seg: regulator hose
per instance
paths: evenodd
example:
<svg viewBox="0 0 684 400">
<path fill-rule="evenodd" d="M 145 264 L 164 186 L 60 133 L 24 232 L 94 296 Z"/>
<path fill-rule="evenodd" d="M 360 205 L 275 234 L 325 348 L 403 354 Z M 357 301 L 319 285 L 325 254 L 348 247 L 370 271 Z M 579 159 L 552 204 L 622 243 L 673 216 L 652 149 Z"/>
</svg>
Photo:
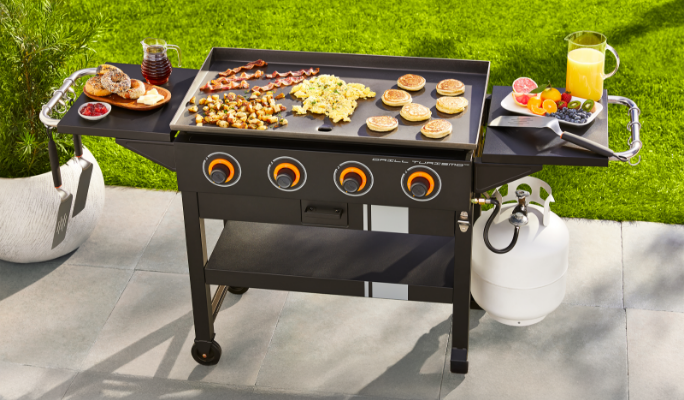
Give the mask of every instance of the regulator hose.
<svg viewBox="0 0 684 400">
<path fill-rule="evenodd" d="M 490 216 L 487 221 L 484 229 L 483 236 L 485 243 L 488 249 L 494 253 L 499 254 L 504 254 L 512 250 L 515 246 L 517 242 L 520 229 L 520 226 L 514 226 L 514 234 L 511 242 L 506 248 L 502 249 L 497 249 L 493 247 L 488 238 L 489 230 L 492 223 L 495 218 L 499 213 L 501 208 L 501 204 L 497 201 L 493 199 L 490 199 L 490 203 L 495 205 L 495 209 Z"/>
</svg>

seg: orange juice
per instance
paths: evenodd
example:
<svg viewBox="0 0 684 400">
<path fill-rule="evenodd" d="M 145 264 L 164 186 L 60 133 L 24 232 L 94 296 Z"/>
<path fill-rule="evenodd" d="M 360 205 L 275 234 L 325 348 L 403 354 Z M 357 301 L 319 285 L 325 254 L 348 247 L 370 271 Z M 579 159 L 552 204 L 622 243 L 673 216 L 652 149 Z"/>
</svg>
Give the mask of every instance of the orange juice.
<svg viewBox="0 0 684 400">
<path fill-rule="evenodd" d="M 605 54 L 600 51 L 590 48 L 576 48 L 568 53 L 566 81 L 566 90 L 571 92 L 573 96 L 598 101 L 601 99 L 603 91 L 604 69 Z"/>
</svg>

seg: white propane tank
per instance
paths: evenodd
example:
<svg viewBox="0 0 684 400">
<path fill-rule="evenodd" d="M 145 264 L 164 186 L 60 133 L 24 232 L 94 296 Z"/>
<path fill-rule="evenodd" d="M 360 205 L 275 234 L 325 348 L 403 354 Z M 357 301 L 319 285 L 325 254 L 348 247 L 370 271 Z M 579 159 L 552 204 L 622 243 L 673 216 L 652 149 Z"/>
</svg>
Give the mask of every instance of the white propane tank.
<svg viewBox="0 0 684 400">
<path fill-rule="evenodd" d="M 569 247 L 569 233 L 564 221 L 549 209 L 549 203 L 554 201 L 549 185 L 537 178 L 525 177 L 508 184 L 508 195 L 502 198 L 497 187 L 495 195 L 502 206 L 500 214 L 494 220 L 489 230 L 489 241 L 494 248 L 502 249 L 510 245 L 515 227 L 508 221 L 517 203 L 502 204 L 510 200 L 516 200 L 515 190 L 522 184 L 528 184 L 532 189 L 527 200 L 540 203 L 543 207 L 528 203 L 528 224 L 521 227 L 517 243 L 513 249 L 504 254 L 496 254 L 486 246 L 483 236 L 486 223 L 494 209 L 483 212 L 474 225 L 471 282 L 471 293 L 476 302 L 494 319 L 503 324 L 514 326 L 528 326 L 541 321 L 561 304 L 565 294 Z M 545 200 L 541 198 L 539 190 L 543 187 L 549 195 Z"/>
</svg>

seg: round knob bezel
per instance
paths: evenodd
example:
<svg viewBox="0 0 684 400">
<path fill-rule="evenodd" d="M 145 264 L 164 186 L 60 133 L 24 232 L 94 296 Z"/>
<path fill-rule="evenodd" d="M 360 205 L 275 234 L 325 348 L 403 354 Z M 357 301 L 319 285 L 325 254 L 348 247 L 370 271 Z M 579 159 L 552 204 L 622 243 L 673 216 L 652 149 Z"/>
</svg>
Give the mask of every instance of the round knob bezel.
<svg viewBox="0 0 684 400">
<path fill-rule="evenodd" d="M 303 164 L 298 160 L 292 157 L 282 156 L 271 161 L 267 168 L 267 176 L 269 181 L 273 186 L 282 191 L 289 192 L 293 192 L 299 190 L 305 185 L 307 178 L 307 173 Z M 292 170 L 295 174 L 295 180 L 291 186 L 287 188 L 280 187 L 277 183 L 275 179 L 280 166 L 280 169 L 285 168 Z M 289 168 L 288 165 L 295 168 Z"/>
<path fill-rule="evenodd" d="M 241 176 L 241 167 L 239 163 L 236 158 L 231 155 L 227 153 L 221 152 L 216 152 L 210 154 L 204 159 L 202 169 L 203 167 L 203 172 L 208 181 L 212 184 L 221 187 L 229 187 L 235 185 L 240 180 Z M 209 167 L 213 161 L 223 159 L 231 164 L 233 168 L 233 177 L 226 182 L 220 184 L 215 182 L 211 179 Z"/>
<path fill-rule="evenodd" d="M 405 195 L 415 201 L 424 202 L 432 200 L 440 194 L 442 185 L 440 175 L 433 169 L 426 166 L 414 166 L 407 169 L 402 176 L 400 180 L 401 188 Z M 410 185 L 409 180 L 412 175 L 416 177 L 419 176 L 425 178 L 434 185 L 432 189 L 428 188 L 428 193 L 423 197 L 415 197 L 410 191 Z M 413 174 L 422 172 L 424 174 Z"/>
<path fill-rule="evenodd" d="M 370 169 L 364 164 L 357 161 L 346 161 L 337 166 L 333 173 L 333 179 L 335 186 L 339 191 L 348 196 L 355 197 L 359 197 L 365 195 L 372 189 L 374 182 L 374 178 Z M 342 185 L 343 185 L 343 174 L 345 171 L 350 172 L 354 172 L 361 176 L 362 180 L 362 184 L 360 185 L 360 189 L 355 192 L 347 192 Z"/>
</svg>

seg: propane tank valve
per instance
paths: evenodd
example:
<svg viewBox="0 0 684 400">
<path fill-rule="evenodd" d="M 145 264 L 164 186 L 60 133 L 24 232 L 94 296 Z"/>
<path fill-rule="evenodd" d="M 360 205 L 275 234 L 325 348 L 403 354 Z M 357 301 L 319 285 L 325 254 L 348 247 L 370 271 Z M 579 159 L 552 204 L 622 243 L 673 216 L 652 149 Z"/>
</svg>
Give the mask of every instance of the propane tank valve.
<svg viewBox="0 0 684 400">
<path fill-rule="evenodd" d="M 495 218 L 499 213 L 501 209 L 501 205 L 495 198 L 478 198 L 470 200 L 474 204 L 495 204 L 495 209 L 487 221 L 484 229 L 483 236 L 485 243 L 489 250 L 497 254 L 504 254 L 512 250 L 516 246 L 520 228 L 528 224 L 527 207 L 528 209 L 527 199 L 530 195 L 529 191 L 521 190 L 516 190 L 515 193 L 518 199 L 518 203 L 513 211 L 509 219 L 509 223 L 514 226 L 514 232 L 512 240 L 508 246 L 502 249 L 497 249 L 489 242 L 489 230 Z"/>
</svg>

